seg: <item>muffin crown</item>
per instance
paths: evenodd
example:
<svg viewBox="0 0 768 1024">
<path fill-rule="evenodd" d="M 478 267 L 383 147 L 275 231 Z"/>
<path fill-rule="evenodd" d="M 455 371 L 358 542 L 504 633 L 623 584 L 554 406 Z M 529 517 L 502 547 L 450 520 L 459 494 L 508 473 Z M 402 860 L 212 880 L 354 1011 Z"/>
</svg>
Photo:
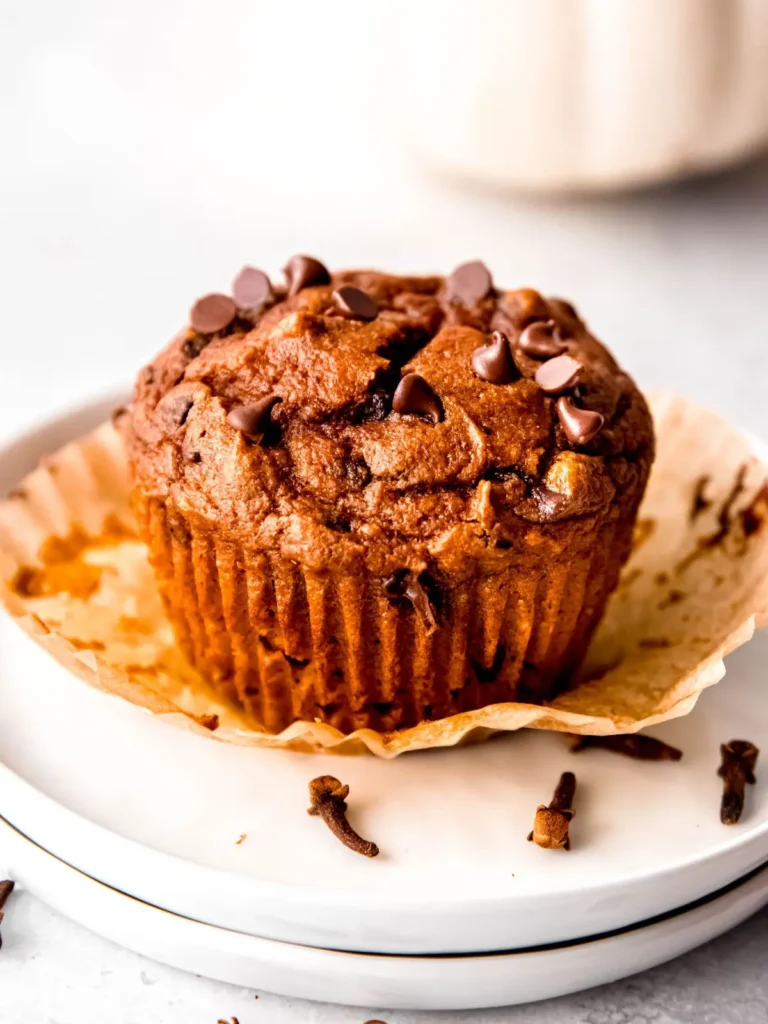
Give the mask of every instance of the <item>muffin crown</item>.
<svg viewBox="0 0 768 1024">
<path fill-rule="evenodd" d="M 370 271 L 329 272 L 310 257 L 294 257 L 287 269 L 288 287 L 276 287 L 259 271 L 247 267 L 234 282 L 233 297 L 209 294 L 196 302 L 186 329 L 139 375 L 128 431 L 133 473 L 144 494 L 170 501 L 187 516 L 200 516 L 242 544 L 324 563 L 363 556 L 383 571 L 454 562 L 460 547 L 462 556 L 500 566 L 532 543 L 544 542 L 559 521 L 608 513 L 616 495 L 643 488 L 654 450 L 650 414 L 636 386 L 588 330 L 571 305 L 527 288 L 499 291 L 482 263 L 463 264 L 449 277 L 401 277 Z"/>
</svg>

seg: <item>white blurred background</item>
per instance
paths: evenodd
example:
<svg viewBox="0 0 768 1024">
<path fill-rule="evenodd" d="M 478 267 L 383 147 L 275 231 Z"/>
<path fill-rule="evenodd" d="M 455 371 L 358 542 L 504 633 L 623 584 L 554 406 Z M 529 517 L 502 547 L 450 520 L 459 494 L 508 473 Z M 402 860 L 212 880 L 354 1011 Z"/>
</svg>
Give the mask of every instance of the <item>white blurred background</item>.
<svg viewBox="0 0 768 1024">
<path fill-rule="evenodd" d="M 195 4 L 178 0 L 0 2 L 0 287 L 2 293 L 0 434 L 5 435 L 86 397 L 127 382 L 185 319 L 190 303 L 204 291 L 225 289 L 244 261 L 276 273 L 293 251 L 309 252 L 332 265 L 370 265 L 418 272 L 447 271 L 464 259 L 483 258 L 504 286 L 530 285 L 571 299 L 644 387 L 672 387 L 700 398 L 756 431 L 765 430 L 763 389 L 768 377 L 768 164 L 758 159 L 726 174 L 638 192 L 551 195 L 559 167 L 566 184 L 577 167 L 611 180 L 611 130 L 620 133 L 624 165 L 664 139 L 670 175 L 687 168 L 670 134 L 685 129 L 689 146 L 735 124 L 722 110 L 726 91 L 737 111 L 766 111 L 759 81 L 741 72 L 768 52 L 741 16 L 733 26 L 721 14 L 737 6 L 768 15 L 766 0 L 418 0 L 230 1 Z M 538 168 L 548 195 L 534 195 Z M 739 149 L 724 140 L 723 161 Z M 525 177 L 526 192 L 515 191 L 516 175 Z M 626 91 L 617 101 L 613 81 Z"/>
</svg>

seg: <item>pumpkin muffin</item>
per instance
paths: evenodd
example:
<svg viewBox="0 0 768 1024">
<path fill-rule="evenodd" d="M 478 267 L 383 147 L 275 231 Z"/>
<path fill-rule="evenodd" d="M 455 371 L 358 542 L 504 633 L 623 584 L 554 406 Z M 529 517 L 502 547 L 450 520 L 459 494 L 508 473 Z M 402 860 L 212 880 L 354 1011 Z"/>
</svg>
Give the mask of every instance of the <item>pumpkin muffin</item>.
<svg viewBox="0 0 768 1024">
<path fill-rule="evenodd" d="M 135 508 L 170 619 L 189 661 L 265 730 L 279 732 L 297 720 L 323 720 L 346 732 L 366 726 L 387 732 L 500 702 L 545 702 L 572 684 L 630 548 L 633 528 L 654 455 L 653 426 L 644 398 L 567 301 L 546 298 L 530 288 L 499 290 L 482 262 L 464 263 L 448 277 L 405 277 L 370 271 L 329 272 L 317 259 L 296 255 L 286 267 L 286 286 L 274 285 L 262 271 L 245 267 L 229 295 L 209 294 L 194 303 L 189 325 L 140 373 L 126 427 Z"/>
</svg>

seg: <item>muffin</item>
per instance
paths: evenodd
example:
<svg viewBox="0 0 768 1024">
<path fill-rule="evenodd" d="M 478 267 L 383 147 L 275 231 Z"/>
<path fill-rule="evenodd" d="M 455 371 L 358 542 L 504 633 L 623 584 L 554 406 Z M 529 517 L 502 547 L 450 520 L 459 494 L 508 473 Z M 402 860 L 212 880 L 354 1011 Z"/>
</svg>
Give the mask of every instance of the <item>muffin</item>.
<svg viewBox="0 0 768 1024">
<path fill-rule="evenodd" d="M 651 417 L 642 395 L 569 304 L 526 288 L 499 290 L 482 262 L 464 263 L 447 278 L 397 276 L 371 271 L 329 272 L 317 259 L 298 255 L 286 266 L 286 286 L 277 285 L 255 267 L 242 270 L 230 296 L 211 293 L 195 302 L 186 328 L 139 375 L 126 428 L 134 505 L 167 611 L 185 656 L 224 697 L 239 702 L 256 725 L 276 733 L 297 720 L 326 721 L 344 732 L 366 727 L 386 732 L 501 702 L 544 703 L 573 683 L 625 559 L 655 450 Z"/>
</svg>

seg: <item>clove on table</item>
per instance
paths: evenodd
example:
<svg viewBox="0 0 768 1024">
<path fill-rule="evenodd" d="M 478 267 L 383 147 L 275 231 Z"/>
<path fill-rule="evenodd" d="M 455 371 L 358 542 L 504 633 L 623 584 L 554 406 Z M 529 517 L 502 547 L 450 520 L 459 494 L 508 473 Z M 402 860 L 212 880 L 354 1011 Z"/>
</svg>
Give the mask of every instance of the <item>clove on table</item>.
<svg viewBox="0 0 768 1024">
<path fill-rule="evenodd" d="M 741 740 L 733 740 L 720 747 L 722 762 L 717 774 L 724 780 L 720 817 L 722 824 L 737 824 L 741 818 L 744 808 L 746 784 L 754 785 L 756 781 L 755 769 L 760 750 L 750 741 Z"/>
<path fill-rule="evenodd" d="M 3 908 L 14 888 L 14 882 L 9 880 L 0 881 L 0 923 L 3 919 Z M 2 937 L 0 934 L 0 948 L 2 948 Z"/>
<path fill-rule="evenodd" d="M 349 794 L 349 786 L 341 784 L 339 780 L 332 776 L 321 776 L 309 782 L 310 803 L 308 814 L 321 817 L 334 835 L 347 847 L 357 853 L 370 858 L 377 857 L 380 851 L 377 845 L 360 837 L 349 823 L 346 816 L 347 810 L 346 799 Z"/>
<path fill-rule="evenodd" d="M 561 775 L 550 805 L 540 805 L 536 812 L 533 829 L 527 838 L 543 848 L 570 850 L 569 825 L 575 814 L 572 807 L 576 786 L 576 778 L 572 772 L 566 772 Z"/>
</svg>

